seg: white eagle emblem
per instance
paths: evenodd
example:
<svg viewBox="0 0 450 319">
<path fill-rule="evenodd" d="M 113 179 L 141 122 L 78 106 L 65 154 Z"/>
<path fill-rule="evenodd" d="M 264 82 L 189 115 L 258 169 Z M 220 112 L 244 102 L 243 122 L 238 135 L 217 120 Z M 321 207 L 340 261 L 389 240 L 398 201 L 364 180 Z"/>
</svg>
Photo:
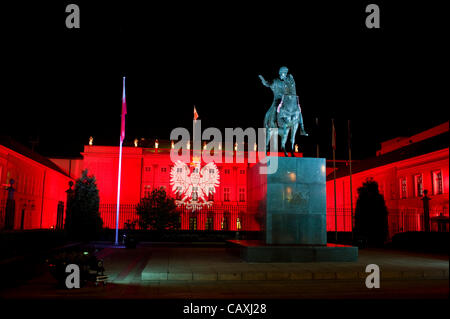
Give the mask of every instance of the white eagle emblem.
<svg viewBox="0 0 450 319">
<path fill-rule="evenodd" d="M 170 177 L 170 183 L 172 187 L 172 191 L 183 199 L 176 201 L 178 206 L 179 205 L 185 204 L 188 209 L 196 210 L 205 205 L 209 207 L 212 205 L 212 201 L 209 201 L 209 195 L 214 194 L 217 186 L 219 186 L 219 172 L 217 166 L 212 161 L 200 169 L 200 164 L 198 161 L 193 163 L 193 170 L 191 173 L 189 166 L 181 161 L 177 160 L 171 170 Z"/>
</svg>

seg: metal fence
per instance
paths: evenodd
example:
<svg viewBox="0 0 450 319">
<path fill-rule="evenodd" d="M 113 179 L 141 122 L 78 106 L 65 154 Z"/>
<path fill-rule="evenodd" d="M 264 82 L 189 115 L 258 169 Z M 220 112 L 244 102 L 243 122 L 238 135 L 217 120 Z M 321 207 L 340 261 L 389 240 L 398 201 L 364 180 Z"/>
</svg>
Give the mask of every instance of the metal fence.
<svg viewBox="0 0 450 319">
<path fill-rule="evenodd" d="M 180 222 L 179 227 L 183 230 L 228 230 L 257 231 L 261 229 L 256 215 L 247 213 L 247 205 L 225 204 L 223 205 L 214 205 L 210 208 L 204 207 L 200 210 L 193 212 L 184 206 L 177 207 L 177 210 L 180 214 Z M 388 210 L 388 224 L 390 237 L 398 233 L 412 231 L 424 231 L 424 226 L 423 209 L 412 209 Z M 335 222 L 337 218 L 337 230 L 340 232 L 351 232 L 354 224 L 354 215 L 349 208 L 338 208 L 336 211 L 336 217 L 334 208 L 327 209 L 327 231 L 336 231 Z M 120 204 L 119 224 L 119 228 L 123 230 L 125 222 L 136 222 L 136 229 L 140 229 L 139 221 L 139 217 L 136 212 L 136 208 L 137 204 Z M 104 227 L 112 229 L 116 228 L 116 204 L 100 204 L 100 212 Z M 440 216 L 444 216 L 448 218 L 449 214 L 448 209 L 430 209 L 430 217 L 431 231 L 438 231 L 438 225 L 433 221 L 433 217 Z M 4 206 L 0 201 L 0 224 L 4 215 Z M 448 232 L 448 223 L 447 228 L 443 230 Z"/>
<path fill-rule="evenodd" d="M 391 237 L 398 233 L 412 231 L 424 231 L 424 216 L 423 209 L 415 208 L 409 209 L 392 209 L 388 210 L 388 218 L 389 236 Z M 337 221 L 337 230 L 340 232 L 351 232 L 354 224 L 354 211 L 352 215 L 351 208 L 340 208 L 336 209 L 336 215 L 334 208 L 327 208 L 327 231 L 336 231 L 336 219 Z M 448 208 L 446 209 L 430 209 L 430 231 L 449 231 L 448 224 L 443 228 L 439 229 L 439 224 L 432 219 L 435 217 L 442 216 L 448 218 L 449 214 Z"/>
<path fill-rule="evenodd" d="M 225 205 L 214 205 L 209 208 L 204 207 L 200 210 L 192 211 L 183 206 L 177 207 L 177 211 L 180 213 L 179 228 L 183 230 L 207 230 L 254 231 L 261 230 L 255 214 L 247 214 L 247 205 Z M 119 213 L 119 229 L 123 229 L 126 222 L 136 222 L 136 229 L 140 229 L 139 221 L 139 217 L 136 211 L 137 204 L 120 204 Z M 104 227 L 114 229 L 116 226 L 116 204 L 100 204 L 100 213 Z"/>
</svg>

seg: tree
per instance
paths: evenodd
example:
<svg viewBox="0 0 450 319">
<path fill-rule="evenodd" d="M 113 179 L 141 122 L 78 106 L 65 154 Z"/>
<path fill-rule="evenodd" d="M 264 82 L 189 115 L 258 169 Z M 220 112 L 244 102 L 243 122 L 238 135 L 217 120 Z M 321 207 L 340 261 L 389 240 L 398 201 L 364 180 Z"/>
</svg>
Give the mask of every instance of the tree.
<svg viewBox="0 0 450 319">
<path fill-rule="evenodd" d="M 151 229 L 159 231 L 178 228 L 179 224 L 179 214 L 176 210 L 175 200 L 167 195 L 165 190 L 162 186 L 160 189 L 156 188 L 152 190 L 148 197 L 143 198 L 137 206 L 136 211 L 139 217 L 139 223 L 142 229 Z"/>
<path fill-rule="evenodd" d="M 99 192 L 96 183 L 96 178 L 92 175 L 88 175 L 88 170 L 84 170 L 81 177 L 76 181 L 73 200 L 68 205 L 65 228 L 71 237 L 87 240 L 95 238 L 98 235 L 102 228 L 103 224 L 99 211 Z"/>
<path fill-rule="evenodd" d="M 383 196 L 379 192 L 378 183 L 372 179 L 367 179 L 357 191 L 358 195 L 355 212 L 355 234 L 359 240 L 366 241 L 369 246 L 382 246 L 387 239 L 388 235 L 388 213 Z"/>
</svg>

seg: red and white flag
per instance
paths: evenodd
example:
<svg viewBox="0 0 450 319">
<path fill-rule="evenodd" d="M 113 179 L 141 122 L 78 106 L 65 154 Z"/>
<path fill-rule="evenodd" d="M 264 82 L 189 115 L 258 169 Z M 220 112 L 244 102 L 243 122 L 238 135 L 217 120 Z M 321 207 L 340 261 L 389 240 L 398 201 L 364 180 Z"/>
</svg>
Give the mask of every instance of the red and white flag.
<svg viewBox="0 0 450 319">
<path fill-rule="evenodd" d="M 121 133 L 120 140 L 122 143 L 125 137 L 125 116 L 127 113 L 126 103 L 125 84 L 125 77 L 123 77 L 123 89 L 122 104 L 121 123 Z"/>
<path fill-rule="evenodd" d="M 199 117 L 195 107 L 194 105 L 194 120 L 197 120 L 198 118 Z"/>
</svg>

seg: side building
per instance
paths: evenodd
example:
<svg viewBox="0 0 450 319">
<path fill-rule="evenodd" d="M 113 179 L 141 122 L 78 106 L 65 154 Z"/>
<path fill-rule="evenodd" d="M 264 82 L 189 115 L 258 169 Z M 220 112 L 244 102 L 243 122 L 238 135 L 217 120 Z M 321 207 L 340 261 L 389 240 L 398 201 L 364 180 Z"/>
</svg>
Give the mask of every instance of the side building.
<svg viewBox="0 0 450 319">
<path fill-rule="evenodd" d="M 352 190 L 353 209 L 355 209 L 358 195 L 357 189 L 367 180 L 372 179 L 378 183 L 380 192 L 384 197 L 389 213 L 389 220 L 390 234 L 405 231 L 424 231 L 423 216 L 423 203 L 422 199 L 426 189 L 430 198 L 430 216 L 432 220 L 432 229 L 437 230 L 437 224 L 433 222 L 434 218 L 439 216 L 448 218 L 449 196 L 449 121 L 440 125 L 410 137 L 397 138 L 381 143 L 381 148 L 375 157 L 360 161 L 352 166 Z M 335 229 L 335 215 L 334 196 L 336 196 L 336 209 L 338 220 L 338 231 L 351 231 L 352 226 L 349 166 L 336 170 L 336 195 L 334 191 L 334 182 L 332 173 L 327 176 L 327 207 L 328 217 L 327 226 L 330 231 Z"/>
<path fill-rule="evenodd" d="M 68 183 L 73 180 L 60 168 L 51 161 L 8 137 L 0 137 L 0 229 L 14 229 L 61 228 L 63 225 L 66 202 L 66 195 L 65 191 L 69 188 Z"/>
</svg>

